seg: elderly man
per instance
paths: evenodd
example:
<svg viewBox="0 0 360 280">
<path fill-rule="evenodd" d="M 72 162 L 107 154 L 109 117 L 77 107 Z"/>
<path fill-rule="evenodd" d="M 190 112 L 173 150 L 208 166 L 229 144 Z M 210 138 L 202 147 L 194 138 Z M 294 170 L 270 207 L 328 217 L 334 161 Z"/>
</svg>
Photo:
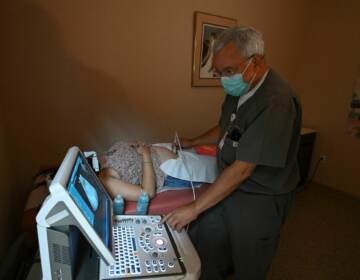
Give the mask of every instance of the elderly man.
<svg viewBox="0 0 360 280">
<path fill-rule="evenodd" d="M 215 182 L 211 184 L 205 193 L 195 201 L 168 214 L 164 219 L 173 228 L 180 230 L 191 221 L 190 235 L 199 253 L 202 263 L 201 279 L 225 279 L 230 269 L 234 270 L 236 279 L 265 279 L 278 245 L 281 226 L 284 222 L 293 198 L 293 192 L 299 180 L 297 154 L 300 137 L 301 119 L 301 109 L 299 101 L 289 85 L 276 74 L 266 63 L 264 57 L 264 42 L 260 33 L 249 27 L 236 27 L 227 30 L 220 35 L 213 46 L 213 65 L 214 73 L 219 76 L 226 95 L 218 125 L 196 138 L 183 140 L 184 147 L 213 143 L 217 144 L 217 157 L 220 174 Z"/>
</svg>

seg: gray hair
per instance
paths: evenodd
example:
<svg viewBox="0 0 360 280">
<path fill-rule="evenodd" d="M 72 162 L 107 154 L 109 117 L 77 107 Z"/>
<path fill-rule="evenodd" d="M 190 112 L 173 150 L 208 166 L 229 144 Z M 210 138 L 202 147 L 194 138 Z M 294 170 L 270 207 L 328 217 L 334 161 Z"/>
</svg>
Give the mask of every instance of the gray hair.
<svg viewBox="0 0 360 280">
<path fill-rule="evenodd" d="M 221 33 L 215 41 L 213 47 L 213 52 L 214 54 L 221 50 L 224 46 L 231 42 L 234 42 L 239 50 L 240 50 L 242 55 L 247 58 L 255 54 L 264 55 L 264 42 L 261 33 L 251 27 L 243 26 L 239 27 L 233 27 L 226 30 Z"/>
</svg>

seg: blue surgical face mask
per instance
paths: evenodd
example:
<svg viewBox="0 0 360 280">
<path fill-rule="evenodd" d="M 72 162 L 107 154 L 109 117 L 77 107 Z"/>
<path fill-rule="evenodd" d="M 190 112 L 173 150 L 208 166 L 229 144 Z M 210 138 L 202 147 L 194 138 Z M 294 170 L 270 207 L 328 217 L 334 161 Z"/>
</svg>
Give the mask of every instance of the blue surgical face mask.
<svg viewBox="0 0 360 280">
<path fill-rule="evenodd" d="M 238 97 L 244 95 L 249 87 L 250 83 L 246 82 L 243 77 L 243 75 L 247 69 L 251 61 L 251 58 L 242 73 L 231 75 L 233 76 L 227 77 L 221 77 L 221 83 L 224 89 L 225 93 L 229 95 Z"/>
</svg>

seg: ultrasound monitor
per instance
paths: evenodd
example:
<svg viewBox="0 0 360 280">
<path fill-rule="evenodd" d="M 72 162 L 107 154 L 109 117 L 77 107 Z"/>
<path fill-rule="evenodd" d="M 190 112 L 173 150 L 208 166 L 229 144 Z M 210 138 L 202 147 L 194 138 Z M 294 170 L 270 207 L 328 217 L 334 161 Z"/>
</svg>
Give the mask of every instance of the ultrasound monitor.
<svg viewBox="0 0 360 280">
<path fill-rule="evenodd" d="M 198 279 L 200 271 L 200 260 L 185 230 L 179 233 L 170 229 L 166 224 L 161 224 L 161 216 L 126 215 L 113 217 L 111 199 L 81 151 L 76 147 L 71 147 L 68 152 L 50 186 L 50 194 L 44 202 L 36 218 L 43 279 L 68 279 L 145 279 Z M 87 267 L 85 263 L 93 263 L 93 259 L 97 260 L 96 264 L 88 266 L 98 268 L 96 273 L 90 271 L 91 277 L 79 278 L 80 273 L 74 268 Z M 95 257 L 79 257 L 80 253 L 88 251 Z M 97 253 L 92 254 L 92 248 Z M 81 250 L 86 247 L 90 250 Z"/>
<path fill-rule="evenodd" d="M 111 251 L 111 239 L 109 238 L 111 230 L 111 204 L 110 199 L 107 193 L 103 188 L 98 179 L 92 171 L 89 165 L 80 152 L 77 155 L 74 166 L 67 184 L 66 188 L 75 203 L 87 220 L 92 226 L 106 247 Z"/>
<path fill-rule="evenodd" d="M 50 194 L 44 203 L 37 216 L 37 225 L 42 266 L 43 275 L 44 279 L 50 279 L 55 274 L 63 274 L 66 272 L 68 276 L 73 273 L 71 266 L 73 266 L 73 250 L 71 245 L 76 241 L 71 226 L 77 227 L 97 253 L 107 264 L 111 264 L 115 262 L 112 252 L 112 236 L 111 232 L 112 224 L 112 206 L 111 199 L 95 174 L 92 170 L 85 157 L 77 147 L 73 147 L 68 152 L 50 186 Z"/>
</svg>

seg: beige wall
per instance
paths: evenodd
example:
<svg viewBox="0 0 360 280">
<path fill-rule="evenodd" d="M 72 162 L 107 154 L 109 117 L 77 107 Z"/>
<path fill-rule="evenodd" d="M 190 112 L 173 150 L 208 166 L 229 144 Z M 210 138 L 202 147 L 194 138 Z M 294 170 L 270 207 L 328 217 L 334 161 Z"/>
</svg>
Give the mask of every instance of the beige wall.
<svg viewBox="0 0 360 280">
<path fill-rule="evenodd" d="M 0 8 L 1 50 L 1 76 L 0 87 L 4 126 L 3 130 L 6 143 L 8 172 L 1 171 L 1 182 L 12 174 L 10 182 L 0 185 L 2 196 L 1 217 L 7 217 L 0 221 L 2 230 L 7 227 L 15 232 L 18 225 L 25 199 L 30 189 L 31 178 L 40 167 L 56 163 L 62 159 L 67 148 L 73 144 L 102 151 L 118 139 L 128 140 L 141 138 L 148 141 L 168 141 L 172 139 L 174 131 L 178 130 L 181 135 L 188 136 L 199 134 L 216 123 L 224 92 L 219 88 L 194 88 L 190 87 L 192 55 L 193 13 L 197 10 L 239 19 L 240 24 L 249 24 L 263 31 L 266 41 L 267 55 L 270 62 L 287 80 L 295 81 L 303 41 L 304 1 L 271 0 L 175 1 L 44 1 L 9 1 Z M 9 239 L 7 235 L 0 240 L 2 244 Z"/>
<path fill-rule="evenodd" d="M 360 165 L 360 140 L 346 133 L 346 122 L 355 78 L 360 66 L 360 19 L 358 11 L 360 11 L 360 2 L 355 0 L 346 0 L 341 2 L 321 0 L 323 1 L 312 1 L 308 8 L 309 13 L 306 22 L 306 34 L 304 47 L 303 63 L 299 63 L 299 70 L 295 85 L 302 99 L 304 114 L 304 124 L 317 130 L 318 134 L 314 158 L 314 162 L 323 154 L 327 156 L 327 160 L 321 163 L 314 179 L 320 183 L 356 195 L 360 197 L 360 183 L 359 179 Z"/>
</svg>

